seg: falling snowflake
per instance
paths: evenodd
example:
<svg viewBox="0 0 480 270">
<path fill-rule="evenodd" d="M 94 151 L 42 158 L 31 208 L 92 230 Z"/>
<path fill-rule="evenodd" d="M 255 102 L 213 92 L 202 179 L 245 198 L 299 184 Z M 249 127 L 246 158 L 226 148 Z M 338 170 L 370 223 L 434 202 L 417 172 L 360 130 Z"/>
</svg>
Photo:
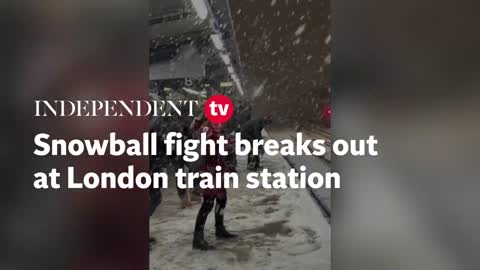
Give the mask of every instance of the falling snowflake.
<svg viewBox="0 0 480 270">
<path fill-rule="evenodd" d="M 276 0 L 272 0 L 270 5 L 273 7 L 275 5 L 277 1 Z"/>
<path fill-rule="evenodd" d="M 331 39 L 331 35 L 328 35 L 325 40 L 325 44 L 328 45 L 330 43 Z"/>
<path fill-rule="evenodd" d="M 295 32 L 295 35 L 298 36 L 302 34 L 305 30 L 306 28 L 306 24 L 301 24 L 303 25 L 299 26 Z"/>
<path fill-rule="evenodd" d="M 331 63 L 331 54 L 329 54 L 325 57 L 324 61 L 326 65 L 327 63 L 327 65 Z"/>
</svg>

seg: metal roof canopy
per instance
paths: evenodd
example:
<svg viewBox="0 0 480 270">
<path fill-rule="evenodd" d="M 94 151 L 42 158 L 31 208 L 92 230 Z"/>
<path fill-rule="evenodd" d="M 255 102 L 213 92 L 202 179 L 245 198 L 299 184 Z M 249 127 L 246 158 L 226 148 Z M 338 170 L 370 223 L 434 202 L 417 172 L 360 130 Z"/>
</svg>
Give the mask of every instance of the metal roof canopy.
<svg viewBox="0 0 480 270">
<path fill-rule="evenodd" d="M 174 59 L 170 61 L 165 61 L 153 64 L 150 67 L 150 80 L 163 80 L 168 79 L 191 78 L 196 79 L 205 77 L 205 69 L 206 57 L 200 53 L 198 51 L 195 47 L 190 45 L 182 46 L 180 53 L 178 53 Z"/>
<path fill-rule="evenodd" d="M 154 47 L 151 51 L 151 62 L 150 79 L 155 80 L 178 78 L 201 78 L 206 76 L 205 71 L 207 66 L 209 71 L 215 71 L 206 75 L 210 78 L 214 77 L 222 80 L 229 76 L 239 77 L 237 73 L 240 69 L 240 60 L 233 27 L 229 4 L 228 0 L 151 0 L 150 38 L 154 43 Z M 196 56 L 185 57 L 183 54 L 188 47 L 191 52 L 191 47 L 196 47 Z M 215 35 L 221 39 L 223 48 L 219 49 L 211 36 Z M 193 1 L 204 1 L 200 6 L 206 7 L 202 9 L 195 5 Z M 229 57 L 228 61 L 225 61 L 225 56 Z"/>
</svg>

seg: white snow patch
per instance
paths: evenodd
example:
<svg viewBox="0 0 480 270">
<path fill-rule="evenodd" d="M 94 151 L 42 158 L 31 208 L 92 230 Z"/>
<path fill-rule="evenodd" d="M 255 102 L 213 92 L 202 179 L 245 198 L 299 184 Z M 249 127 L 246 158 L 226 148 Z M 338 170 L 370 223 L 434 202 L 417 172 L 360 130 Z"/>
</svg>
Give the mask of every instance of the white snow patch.
<svg viewBox="0 0 480 270">
<path fill-rule="evenodd" d="M 198 17 L 202 20 L 206 19 L 208 15 L 208 9 L 204 1 L 205 0 L 193 0 L 191 1 L 195 11 L 196 11 Z"/>
</svg>

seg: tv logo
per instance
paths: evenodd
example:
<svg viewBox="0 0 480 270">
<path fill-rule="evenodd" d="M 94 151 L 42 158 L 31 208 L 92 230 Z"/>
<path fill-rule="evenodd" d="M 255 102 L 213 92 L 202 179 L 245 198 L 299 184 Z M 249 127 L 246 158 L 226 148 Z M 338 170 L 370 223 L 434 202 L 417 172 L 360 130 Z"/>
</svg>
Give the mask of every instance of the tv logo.
<svg viewBox="0 0 480 270">
<path fill-rule="evenodd" d="M 207 100 L 204 107 L 204 113 L 208 120 L 216 124 L 222 124 L 228 121 L 233 115 L 234 111 L 234 107 L 232 101 L 227 97 L 223 95 L 214 95 Z"/>
</svg>

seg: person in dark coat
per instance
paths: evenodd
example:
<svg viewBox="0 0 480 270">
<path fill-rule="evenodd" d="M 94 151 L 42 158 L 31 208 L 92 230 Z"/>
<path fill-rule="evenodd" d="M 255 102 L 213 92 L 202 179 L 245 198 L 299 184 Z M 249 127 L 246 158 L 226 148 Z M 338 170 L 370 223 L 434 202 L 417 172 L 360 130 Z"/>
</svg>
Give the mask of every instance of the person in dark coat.
<svg viewBox="0 0 480 270">
<path fill-rule="evenodd" d="M 272 123 L 271 117 L 261 117 L 263 118 L 252 119 L 246 122 L 241 128 L 241 135 L 242 139 L 247 139 L 252 145 L 254 140 L 259 140 L 263 139 L 262 135 L 262 131 L 266 125 L 268 125 Z M 250 170 L 256 170 L 260 168 L 260 160 L 259 155 L 254 155 L 252 149 L 248 156 L 248 163 L 247 168 Z"/>
</svg>

